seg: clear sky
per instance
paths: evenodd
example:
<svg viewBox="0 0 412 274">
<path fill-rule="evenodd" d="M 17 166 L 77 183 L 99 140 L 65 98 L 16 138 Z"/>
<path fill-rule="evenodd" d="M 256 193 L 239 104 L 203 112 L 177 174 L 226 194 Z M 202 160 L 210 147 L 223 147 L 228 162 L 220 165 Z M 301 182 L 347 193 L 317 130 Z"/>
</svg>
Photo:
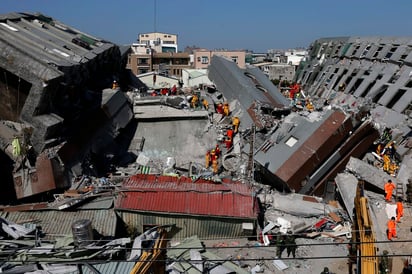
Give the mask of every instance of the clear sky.
<svg viewBox="0 0 412 274">
<path fill-rule="evenodd" d="M 348 0 L 342 1 L 320 0 L 172 0 L 29 0 L 0 0 L 0 15 L 12 12 L 39 12 L 72 27 L 96 37 L 105 39 L 120 45 L 136 42 L 139 33 L 152 32 L 156 31 L 177 34 L 179 47 L 182 52 L 187 45 L 213 49 L 221 48 L 230 49 L 248 49 L 257 52 L 265 52 L 269 49 L 283 49 L 301 47 L 307 47 L 316 39 L 326 37 L 349 36 L 412 36 L 412 0 Z"/>
</svg>

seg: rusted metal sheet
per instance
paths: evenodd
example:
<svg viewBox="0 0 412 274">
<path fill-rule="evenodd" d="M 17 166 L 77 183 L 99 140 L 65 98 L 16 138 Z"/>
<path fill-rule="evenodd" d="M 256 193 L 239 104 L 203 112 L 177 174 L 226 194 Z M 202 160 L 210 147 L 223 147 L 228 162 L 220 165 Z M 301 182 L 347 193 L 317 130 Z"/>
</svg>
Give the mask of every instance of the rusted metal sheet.
<svg viewBox="0 0 412 274">
<path fill-rule="evenodd" d="M 349 135 L 349 131 L 353 130 L 351 120 L 343 113 L 339 111 L 336 111 L 331 114 L 305 142 L 289 157 L 279 169 L 275 171 L 275 175 L 287 184 L 292 189 L 299 191 L 302 186 L 301 183 L 317 169 L 323 161 L 333 153 L 345 137 Z"/>
<path fill-rule="evenodd" d="M 56 188 L 52 164 L 50 159 L 44 153 L 39 155 L 36 161 L 36 166 L 33 170 L 26 167 L 19 170 L 14 176 L 14 183 L 16 194 L 17 199 L 25 198 L 30 196 L 52 190 Z"/>
<path fill-rule="evenodd" d="M 205 180 L 197 180 L 196 183 L 192 183 L 190 178 L 181 177 L 179 178 L 167 176 L 145 175 L 139 174 L 131 177 L 124 182 L 122 190 L 123 194 L 118 196 L 115 205 L 116 209 L 170 213 L 176 213 L 186 215 L 199 215 L 228 217 L 249 218 L 256 218 L 258 211 L 256 197 L 253 193 L 251 188 L 244 184 L 236 182 L 220 184 L 216 184 Z"/>
<path fill-rule="evenodd" d="M 0 207 L 0 211 L 8 212 L 25 211 L 37 210 L 46 209 L 48 208 L 48 203 L 42 202 L 43 203 L 26 204 L 10 206 L 6 206 Z"/>
</svg>

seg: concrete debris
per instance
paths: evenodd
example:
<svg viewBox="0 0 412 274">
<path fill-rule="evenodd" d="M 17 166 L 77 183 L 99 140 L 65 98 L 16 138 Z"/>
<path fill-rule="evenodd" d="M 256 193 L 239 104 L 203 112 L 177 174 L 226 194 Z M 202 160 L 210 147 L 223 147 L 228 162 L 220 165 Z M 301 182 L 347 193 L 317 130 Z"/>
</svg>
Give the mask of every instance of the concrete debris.
<svg viewBox="0 0 412 274">
<path fill-rule="evenodd" d="M 11 237 L 15 239 L 26 237 L 30 234 L 34 232 L 36 228 L 31 227 L 26 227 L 9 221 L 3 218 L 0 218 L 1 225 L 1 229 Z"/>
<path fill-rule="evenodd" d="M 336 212 L 343 209 L 334 207 L 334 206 L 324 203 L 320 197 L 312 197 L 299 194 L 295 193 L 289 194 L 283 194 L 277 192 L 270 194 L 258 194 L 259 199 L 264 202 L 266 206 L 274 209 L 280 211 L 293 215 L 304 217 L 320 216 L 327 214 L 331 212 Z"/>
<path fill-rule="evenodd" d="M 396 184 L 397 179 L 389 175 L 382 170 L 369 163 L 353 157 L 352 156 L 346 166 L 346 169 L 353 174 L 358 178 L 372 184 L 377 187 L 383 190 L 384 188 L 384 184 L 387 180 L 392 179 Z"/>
<path fill-rule="evenodd" d="M 95 273 L 113 258 L 126 261 L 116 266 L 129 273 L 153 266 L 159 258 L 166 259 L 158 246 L 166 243 L 166 232 L 172 225 L 148 228 L 161 220 L 153 212 L 169 212 L 170 208 L 153 208 L 147 215 L 139 215 L 136 204 L 143 205 L 142 200 L 125 199 L 138 194 L 153 194 L 155 189 L 185 180 L 187 184 L 185 194 L 203 194 L 207 200 L 219 191 L 227 195 L 226 185 L 239 188 L 231 192 L 242 197 L 252 197 L 253 211 L 249 219 L 237 222 L 236 233 L 252 232 L 258 223 L 256 241 L 245 238 L 241 245 L 236 241 L 215 243 L 214 247 L 230 247 L 232 250 L 209 250 L 197 236 L 189 237 L 167 249 L 167 270 L 171 273 L 257 273 L 281 271 L 319 273 L 308 260 L 304 263 L 284 257 L 274 258 L 282 236 L 292 236 L 298 245 L 296 257 L 307 258 L 328 255 L 347 255 L 346 247 L 318 247 L 312 243 L 339 243 L 353 238 L 352 225 L 359 224 L 354 215 L 359 181 L 366 182 L 372 215 L 378 241 L 386 240 L 385 223 L 389 217 L 396 216 L 396 207 L 392 200 L 385 202 L 382 198 L 385 182 L 390 179 L 396 183 L 395 198 L 411 197 L 412 190 L 404 191 L 412 184 L 411 129 L 410 39 L 346 37 L 315 40 L 296 74 L 294 83 L 275 86 L 261 70 L 252 66 L 241 68 L 233 61 L 217 55 L 212 56 L 207 73 L 202 73 L 203 84 L 198 78 L 195 86 L 181 86 L 189 81 L 164 76 L 155 71 L 136 76 L 120 67 L 128 60 L 127 51 L 109 42 L 83 33 L 43 15 L 23 13 L 3 15 L 4 24 L 13 24 L 16 33 L 2 28 L 0 62 L 6 81 L 0 83 L 1 91 L 11 102 L 21 100 L 21 106 L 0 108 L 0 125 L 1 165 L 5 170 L 1 201 L 14 206 L 2 207 L 2 211 L 33 210 L 73 211 L 102 197 L 127 201 L 127 214 L 118 213 L 119 228 L 134 236 L 134 241 L 123 237 L 106 239 L 102 237 L 82 239 L 86 244 L 80 247 L 75 235 L 51 242 L 45 239 L 40 227 L 32 224 L 25 226 L 1 218 L 1 228 L 4 234 L 1 271 L 59 271 L 73 262 L 88 259 L 102 262 L 89 267 Z M 187 204 L 183 204 L 173 219 L 184 223 L 189 232 Z M 146 189 L 133 189 L 119 193 L 119 188 L 131 181 L 132 177 L 138 183 L 147 183 Z M 200 226 L 208 227 L 210 212 L 204 212 L 205 203 L 197 204 L 197 215 L 205 216 Z M 16 200 L 27 200 L 47 201 L 42 206 L 16 205 Z M 28 30 L 38 40 L 25 48 Z M 66 55 L 52 53 L 47 49 L 51 44 L 61 49 Z M 213 237 L 212 229 L 205 229 L 200 236 Z M 182 195 L 176 188 L 161 193 Z M 240 186 L 248 188 L 248 195 L 239 193 Z M 13 260 L 26 263 L 18 266 L 6 261 Z M 169 207 L 179 204 L 176 198 L 170 202 Z M 215 204 L 209 204 L 218 212 L 223 211 Z M 209 192 L 200 192 L 207 186 L 214 189 Z M 65 45 L 76 44 L 75 52 Z M 123 252 L 131 244 L 131 253 Z M 57 258 L 62 264 L 51 265 Z M 255 261 L 246 260 L 253 254 Z M 233 212 L 237 205 L 228 206 Z M 173 230 L 172 238 L 180 233 Z M 163 199 L 159 207 L 168 203 Z"/>
</svg>

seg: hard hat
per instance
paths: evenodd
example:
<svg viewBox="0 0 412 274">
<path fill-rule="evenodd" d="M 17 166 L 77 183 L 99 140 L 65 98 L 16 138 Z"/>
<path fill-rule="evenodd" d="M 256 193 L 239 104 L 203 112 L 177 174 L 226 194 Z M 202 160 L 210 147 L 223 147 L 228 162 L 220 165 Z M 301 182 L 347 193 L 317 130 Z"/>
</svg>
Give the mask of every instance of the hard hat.
<svg viewBox="0 0 412 274">
<path fill-rule="evenodd" d="M 210 152 L 215 153 L 215 149 L 211 149 L 213 150 Z"/>
</svg>

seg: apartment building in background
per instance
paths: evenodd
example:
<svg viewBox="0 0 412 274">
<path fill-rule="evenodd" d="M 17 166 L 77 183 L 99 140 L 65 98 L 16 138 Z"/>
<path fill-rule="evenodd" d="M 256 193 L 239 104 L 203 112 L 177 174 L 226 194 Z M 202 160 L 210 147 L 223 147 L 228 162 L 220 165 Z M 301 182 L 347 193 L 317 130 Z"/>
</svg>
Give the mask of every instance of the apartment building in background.
<svg viewBox="0 0 412 274">
<path fill-rule="evenodd" d="M 226 57 L 234 62 L 241 68 L 245 68 L 246 64 L 246 51 L 244 50 L 214 50 L 200 49 L 197 49 L 193 50 L 193 67 L 196 69 L 205 69 L 210 65 L 211 57 L 215 55 L 220 56 Z"/>
<path fill-rule="evenodd" d="M 147 33 L 139 34 L 139 38 L 137 43 L 133 43 L 131 47 L 131 52 L 128 58 L 127 68 L 131 70 L 136 75 L 142 74 L 154 71 L 159 74 L 180 78 L 182 75 L 182 70 L 191 67 L 190 62 L 190 56 L 188 53 L 178 52 L 178 44 L 177 35 L 156 32 L 154 33 Z"/>
</svg>

